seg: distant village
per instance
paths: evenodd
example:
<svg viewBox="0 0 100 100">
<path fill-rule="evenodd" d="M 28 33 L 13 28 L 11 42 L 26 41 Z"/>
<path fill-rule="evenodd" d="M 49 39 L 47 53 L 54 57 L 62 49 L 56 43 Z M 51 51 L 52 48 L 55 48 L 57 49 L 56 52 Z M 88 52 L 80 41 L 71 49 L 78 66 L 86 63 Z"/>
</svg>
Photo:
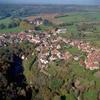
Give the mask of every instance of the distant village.
<svg viewBox="0 0 100 100">
<path fill-rule="evenodd" d="M 78 62 L 87 69 L 93 70 L 98 69 L 100 68 L 100 49 L 95 48 L 90 45 L 90 44 L 80 40 L 77 40 L 67 39 L 58 35 L 61 33 L 64 33 L 68 30 L 60 28 L 59 29 L 53 30 L 52 30 L 49 32 L 39 32 L 35 35 L 31 34 L 31 32 L 33 32 L 37 33 L 37 31 L 33 30 L 29 30 L 28 32 L 10 33 L 7 33 L 0 35 L 0 47 L 5 46 L 7 46 L 8 43 L 12 44 L 13 43 L 17 43 L 28 40 L 29 42 L 34 44 L 38 44 L 38 47 L 37 45 L 36 50 L 38 53 L 37 58 L 38 56 L 38 66 L 41 70 L 45 70 L 48 66 L 49 63 L 58 59 L 66 61 L 70 61 L 68 60 L 73 59 L 76 61 L 80 61 Z M 86 58 L 84 62 L 79 56 L 75 56 L 70 53 L 69 51 L 64 52 L 61 50 L 62 44 L 61 46 L 62 42 L 73 47 L 75 47 L 82 51 L 82 52 L 86 53 Z M 23 60 L 28 57 L 25 57 L 23 54 L 22 58 Z"/>
</svg>

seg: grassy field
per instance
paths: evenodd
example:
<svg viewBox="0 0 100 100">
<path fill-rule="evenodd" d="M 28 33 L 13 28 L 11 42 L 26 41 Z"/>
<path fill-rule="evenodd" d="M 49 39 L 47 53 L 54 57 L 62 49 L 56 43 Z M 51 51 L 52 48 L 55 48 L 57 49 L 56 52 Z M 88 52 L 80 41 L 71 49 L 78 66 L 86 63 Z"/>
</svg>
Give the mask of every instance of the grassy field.
<svg viewBox="0 0 100 100">
<path fill-rule="evenodd" d="M 34 58 L 34 56 L 30 57 L 32 58 L 28 58 L 28 60 L 24 60 L 23 62 L 24 70 L 24 74 L 26 77 L 27 82 L 30 82 L 32 79 L 33 75 L 33 71 L 30 70 L 30 66 Z"/>
<path fill-rule="evenodd" d="M 18 26 L 19 27 L 9 28 L 0 29 L 0 33 L 11 32 L 16 32 L 25 31 L 23 29 Z M 9 16 L 8 18 L 2 19 L 0 19 L 0 24 L 8 25 L 8 24 L 12 22 L 12 20 Z"/>
<path fill-rule="evenodd" d="M 44 25 L 41 25 L 39 26 L 42 31 L 47 30 L 53 29 L 53 26 L 49 25 L 48 26 Z"/>
<path fill-rule="evenodd" d="M 56 18 L 60 20 L 64 22 L 62 23 L 65 23 L 64 27 L 67 29 L 67 33 L 65 34 L 63 34 L 63 36 L 68 37 L 70 35 L 71 38 L 80 39 L 78 38 L 85 40 L 85 41 L 89 41 L 89 42 L 93 43 L 94 46 L 99 47 L 100 47 L 100 12 L 76 12 L 78 13 L 74 12 L 76 13 L 68 13 L 63 16 L 59 16 Z M 84 25 L 85 22 L 87 25 L 88 26 L 90 26 L 90 29 L 89 27 L 85 27 L 85 30 L 84 31 L 82 30 L 79 31 L 79 27 L 81 27 L 81 28 L 85 26 L 80 26 L 83 24 Z M 79 35 L 82 31 L 82 34 L 86 34 L 85 35 L 84 37 L 80 37 Z M 67 34 L 70 33 L 72 34 Z M 71 23 L 73 24 L 70 24 Z M 68 24 L 70 25 L 67 25 Z"/>
<path fill-rule="evenodd" d="M 11 22 L 12 20 L 9 16 L 8 18 L 2 19 L 0 19 L 0 24 L 3 23 L 3 24 L 7 24 Z"/>
<path fill-rule="evenodd" d="M 78 22 L 82 22 L 85 21 L 83 22 L 92 21 L 100 21 L 100 12 L 78 12 L 76 13 L 67 13 L 66 16 L 58 17 L 59 20 L 61 20 L 66 23 L 67 22 L 76 22 L 74 23 Z"/>
<path fill-rule="evenodd" d="M 96 87 L 99 88 L 100 86 L 100 80 L 99 79 L 95 77 L 93 73 L 95 72 L 93 71 L 87 70 L 83 67 L 79 65 L 79 63 L 74 61 L 74 63 L 73 61 L 70 65 L 70 67 L 72 71 L 77 77 L 77 78 L 80 77 L 80 79 L 83 84 L 93 82 L 91 81 L 96 81 Z"/>
<path fill-rule="evenodd" d="M 65 66 L 59 67 L 61 66 L 56 66 L 55 63 L 50 64 L 51 67 L 48 68 L 48 72 L 52 75 L 50 76 L 58 77 L 59 77 L 59 76 L 63 78 L 66 82 L 65 84 L 66 84 L 68 83 L 67 78 L 70 79 L 68 78 L 72 79 L 73 77 L 73 76 L 70 75 L 74 75 L 74 80 L 75 79 L 79 79 L 82 86 L 86 86 L 86 87 L 90 86 L 91 88 L 87 91 L 84 92 L 83 96 L 85 100 L 91 100 L 89 99 L 94 100 L 96 100 L 96 92 L 98 91 L 96 91 L 100 86 L 100 81 L 98 77 L 97 79 L 94 75 L 95 71 L 86 70 L 85 67 L 80 65 L 79 62 L 73 61 L 71 61 L 69 65 L 69 67 L 63 67 Z M 66 99 L 71 100 L 76 100 L 75 95 L 71 90 L 70 93 L 67 93 L 65 89 L 62 88 L 60 89 L 59 90 L 61 94 L 66 96 Z M 70 72 L 68 75 L 67 72 L 69 69 L 70 71 Z M 95 89 L 93 88 L 95 83 L 96 87 Z M 53 84 L 55 87 L 55 82 Z"/>
<path fill-rule="evenodd" d="M 19 27 L 15 27 L 17 28 L 9 28 L 8 30 L 8 28 L 0 30 L 1 33 L 10 32 L 19 32 L 24 30 Z"/>
</svg>

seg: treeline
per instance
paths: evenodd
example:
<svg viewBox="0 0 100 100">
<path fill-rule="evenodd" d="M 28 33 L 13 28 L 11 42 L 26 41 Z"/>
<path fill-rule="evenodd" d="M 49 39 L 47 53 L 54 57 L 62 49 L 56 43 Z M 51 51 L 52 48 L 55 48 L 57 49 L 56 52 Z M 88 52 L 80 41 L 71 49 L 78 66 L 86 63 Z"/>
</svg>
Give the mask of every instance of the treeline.
<svg viewBox="0 0 100 100">
<path fill-rule="evenodd" d="M 57 18 L 66 17 L 70 15 L 66 14 L 65 15 L 61 15 L 54 17 Z"/>
<path fill-rule="evenodd" d="M 82 24 L 78 24 L 77 27 L 78 31 L 92 31 L 92 32 L 96 30 L 96 25 L 91 23 L 80 23 Z"/>
<path fill-rule="evenodd" d="M 18 27 L 20 25 L 21 19 L 17 18 L 13 19 L 12 17 L 11 20 L 9 23 L 0 23 L 0 29 L 13 28 Z M 10 20 L 10 19 L 9 18 L 9 20 Z"/>
<path fill-rule="evenodd" d="M 93 10 L 91 11 L 99 11 L 99 7 L 97 6 L 81 6 L 67 5 L 34 5 L 36 4 L 32 5 L 34 4 L 30 5 L 20 5 L 22 4 L 18 5 L 14 5 L 14 4 L 12 5 L 8 4 L 10 5 L 5 5 L 1 4 L 0 7 L 0 16 L 4 17 L 7 16 L 7 17 L 11 16 L 24 17 L 38 14 L 43 13 L 60 13 L 75 12 L 89 11 Z"/>
<path fill-rule="evenodd" d="M 74 25 L 74 23 L 72 22 L 68 23 L 63 23 L 58 25 L 58 27 L 62 27 Z"/>
</svg>

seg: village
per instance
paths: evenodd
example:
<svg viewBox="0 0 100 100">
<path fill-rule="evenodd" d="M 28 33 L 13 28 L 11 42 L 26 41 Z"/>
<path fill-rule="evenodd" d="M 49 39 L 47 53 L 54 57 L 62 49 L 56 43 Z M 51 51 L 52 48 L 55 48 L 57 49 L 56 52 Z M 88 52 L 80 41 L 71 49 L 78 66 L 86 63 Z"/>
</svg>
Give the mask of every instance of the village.
<svg viewBox="0 0 100 100">
<path fill-rule="evenodd" d="M 0 0 L 0 100 L 100 100 L 100 8 L 99 1 L 87 0 L 83 3 L 82 0 L 69 0 L 68 2 L 63 0 L 33 0 L 23 1 L 25 0 Z M 70 4 L 67 3 L 70 2 Z"/>
<path fill-rule="evenodd" d="M 89 43 L 79 40 L 67 39 L 63 37 L 59 36 L 59 34 L 66 32 L 66 29 L 56 29 L 58 30 L 53 30 L 49 32 L 39 32 L 39 33 L 35 35 L 31 34 L 31 32 L 35 32 L 36 34 L 36 31 L 34 30 L 30 30 L 26 33 L 27 32 L 22 32 L 10 34 L 11 33 L 2 34 L 0 37 L 0 47 L 5 46 L 8 44 L 6 43 L 10 43 L 10 44 L 14 42 L 15 43 L 21 42 L 24 41 L 29 41 L 30 43 L 37 44 L 37 47 L 35 48 L 38 53 L 37 57 L 38 59 L 38 66 L 41 70 L 42 71 L 46 69 L 47 69 L 48 65 L 49 64 L 51 64 L 49 63 L 58 59 L 60 60 L 69 61 L 71 59 L 76 60 L 74 61 L 79 61 L 80 65 L 85 67 L 87 69 L 92 70 L 99 69 L 100 67 L 100 49 L 92 47 L 93 46 Z M 66 43 L 64 44 L 69 45 L 78 49 L 85 53 L 86 53 L 86 57 L 85 60 L 80 59 L 80 57 L 78 56 L 76 56 L 72 54 L 68 51 L 64 51 L 63 53 L 62 49 L 62 45 L 63 47 L 62 43 Z M 23 54 L 22 56 L 23 61 L 24 59 L 28 57 L 26 57 Z M 77 53 L 76 55 L 78 55 Z"/>
</svg>

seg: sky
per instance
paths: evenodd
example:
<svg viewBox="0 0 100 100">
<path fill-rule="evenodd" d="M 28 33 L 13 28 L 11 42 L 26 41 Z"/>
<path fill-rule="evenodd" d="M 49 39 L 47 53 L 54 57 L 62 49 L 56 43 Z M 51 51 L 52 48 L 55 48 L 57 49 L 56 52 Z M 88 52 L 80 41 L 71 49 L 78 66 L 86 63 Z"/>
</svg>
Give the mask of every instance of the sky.
<svg viewBox="0 0 100 100">
<path fill-rule="evenodd" d="M 75 4 L 88 5 L 100 5 L 100 0 L 0 0 L 0 3 L 11 4 L 11 3 L 14 4 L 14 3 L 17 4 L 35 4 L 33 3 L 38 4 Z"/>
</svg>

